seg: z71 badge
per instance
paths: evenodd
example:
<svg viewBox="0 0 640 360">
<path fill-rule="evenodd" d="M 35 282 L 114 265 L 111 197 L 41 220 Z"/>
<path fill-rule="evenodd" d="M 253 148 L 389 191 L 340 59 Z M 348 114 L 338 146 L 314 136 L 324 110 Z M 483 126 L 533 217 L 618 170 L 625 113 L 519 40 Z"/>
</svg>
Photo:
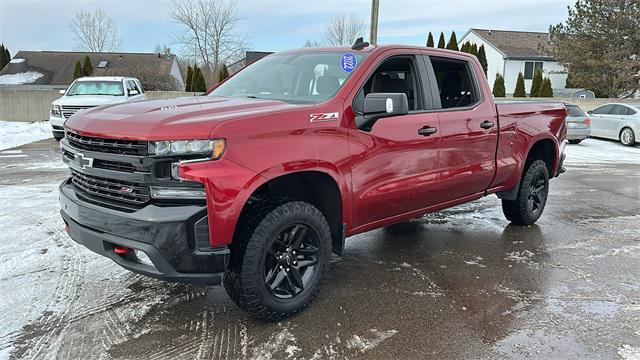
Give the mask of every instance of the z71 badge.
<svg viewBox="0 0 640 360">
<path fill-rule="evenodd" d="M 333 121 L 337 121 L 338 119 L 339 113 L 337 112 L 333 112 L 329 113 L 317 113 L 311 114 L 309 115 L 310 119 L 310 122 L 314 122 Z"/>
</svg>

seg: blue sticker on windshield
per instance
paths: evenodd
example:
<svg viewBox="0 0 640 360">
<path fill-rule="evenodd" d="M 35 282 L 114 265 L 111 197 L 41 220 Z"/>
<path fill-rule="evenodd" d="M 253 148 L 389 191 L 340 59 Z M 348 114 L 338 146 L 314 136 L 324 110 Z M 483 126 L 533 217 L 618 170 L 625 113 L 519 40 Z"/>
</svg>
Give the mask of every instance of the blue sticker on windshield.
<svg viewBox="0 0 640 360">
<path fill-rule="evenodd" d="M 350 73 L 354 71 L 357 65 L 357 59 L 355 55 L 351 53 L 344 53 L 341 58 L 340 63 L 341 69 L 345 72 Z"/>
</svg>

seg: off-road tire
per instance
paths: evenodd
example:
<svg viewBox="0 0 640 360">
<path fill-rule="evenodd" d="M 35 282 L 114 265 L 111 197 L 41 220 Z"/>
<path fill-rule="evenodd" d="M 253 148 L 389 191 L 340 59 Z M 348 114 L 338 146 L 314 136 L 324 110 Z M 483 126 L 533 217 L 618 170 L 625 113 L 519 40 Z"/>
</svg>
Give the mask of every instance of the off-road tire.
<svg viewBox="0 0 640 360">
<path fill-rule="evenodd" d="M 578 139 L 580 140 L 569 140 L 567 141 L 571 144 L 578 144 L 582 142 L 582 139 Z"/>
<path fill-rule="evenodd" d="M 515 200 L 510 200 L 502 199 L 502 205 L 503 213 L 508 220 L 515 224 L 522 225 L 530 225 L 536 222 L 543 212 L 548 197 L 549 183 L 549 175 L 547 167 L 544 161 L 537 160 L 530 163 L 525 172 L 521 180 L 518 195 Z M 532 184 L 536 179 L 539 180 L 542 178 L 544 179 L 544 187 L 542 195 L 544 196 L 539 207 L 533 212 L 529 204 L 531 194 Z"/>
<path fill-rule="evenodd" d="M 295 314 L 306 308 L 318 293 L 328 270 L 331 253 L 331 234 L 329 226 L 323 214 L 311 204 L 301 201 L 282 199 L 261 200 L 245 212 L 238 224 L 238 229 L 231 248 L 231 254 L 224 279 L 224 286 L 231 299 L 241 308 L 254 317 L 268 321 L 277 321 Z M 299 223 L 305 224 L 314 231 L 319 243 L 318 260 L 311 284 L 294 297 L 287 299 L 279 299 L 270 292 L 265 284 L 265 273 L 264 266 L 266 257 L 276 235 L 285 227 Z"/>
<path fill-rule="evenodd" d="M 621 130 L 619 137 L 620 142 L 624 145 L 627 146 L 634 146 L 636 142 L 636 138 L 635 134 L 631 128 L 627 127 L 626 127 Z"/>
</svg>

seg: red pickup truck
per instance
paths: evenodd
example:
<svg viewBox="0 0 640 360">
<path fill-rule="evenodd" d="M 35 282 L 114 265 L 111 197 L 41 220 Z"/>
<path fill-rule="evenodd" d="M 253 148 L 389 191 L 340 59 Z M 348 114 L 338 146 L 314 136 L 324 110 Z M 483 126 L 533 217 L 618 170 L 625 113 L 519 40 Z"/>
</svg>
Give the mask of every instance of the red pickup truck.
<svg viewBox="0 0 640 360">
<path fill-rule="evenodd" d="M 350 47 L 306 49 L 273 54 L 245 68 L 205 96 L 104 106 L 76 113 L 65 124 L 66 136 L 61 142 L 62 155 L 72 175 L 60 185 L 61 212 L 70 238 L 132 271 L 170 281 L 224 285 L 232 300 L 255 317 L 272 320 L 284 318 L 305 308 L 317 293 L 327 273 L 331 253 L 341 254 L 347 237 L 494 194 L 501 198 L 505 217 L 515 224 L 532 224 L 540 217 L 548 197 L 549 179 L 562 173 L 566 110 L 563 103 L 495 103 L 478 60 L 469 54 L 447 50 L 406 46 L 370 46 L 361 43 Z"/>
</svg>

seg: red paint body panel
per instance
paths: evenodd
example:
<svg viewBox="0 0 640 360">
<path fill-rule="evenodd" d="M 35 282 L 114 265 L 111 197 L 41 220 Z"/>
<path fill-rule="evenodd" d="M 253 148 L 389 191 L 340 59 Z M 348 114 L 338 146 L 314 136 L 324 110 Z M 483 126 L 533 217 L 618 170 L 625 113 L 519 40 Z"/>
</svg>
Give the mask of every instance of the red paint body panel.
<svg viewBox="0 0 640 360">
<path fill-rule="evenodd" d="M 180 173 L 184 178 L 203 183 L 206 189 L 211 244 L 217 246 L 231 243 L 240 214 L 246 201 L 258 187 L 279 176 L 304 171 L 323 172 L 335 180 L 342 200 L 342 221 L 346 226 L 347 235 L 351 235 L 479 198 L 488 193 L 510 190 L 516 186 L 529 150 L 536 141 L 546 139 L 553 142 L 555 149 L 554 175 L 558 171 L 561 147 L 565 135 L 564 122 L 566 111 L 561 103 L 516 103 L 495 105 L 478 60 L 465 54 L 444 50 L 402 46 L 366 47 L 367 56 L 332 99 L 317 105 L 292 105 L 277 101 L 213 97 L 192 97 L 169 100 L 139 102 L 82 111 L 70 118 L 64 126 L 82 135 L 137 140 L 172 140 L 226 138 L 227 147 L 223 157 L 216 161 L 181 164 Z M 379 120 L 369 133 L 356 129 L 351 105 L 358 90 L 381 61 L 395 54 L 424 54 L 470 60 L 474 71 L 478 75 L 481 101 L 470 108 L 455 111 L 433 110 Z M 310 114 L 339 112 L 338 120 L 310 122 Z M 418 135 L 417 130 L 425 126 L 437 127 L 439 132 L 428 137 Z M 494 121 L 495 127 L 487 130 L 480 128 L 482 121 Z M 314 48 L 298 51 L 321 51 Z M 341 51 L 353 51 L 345 48 L 336 48 Z"/>
</svg>

